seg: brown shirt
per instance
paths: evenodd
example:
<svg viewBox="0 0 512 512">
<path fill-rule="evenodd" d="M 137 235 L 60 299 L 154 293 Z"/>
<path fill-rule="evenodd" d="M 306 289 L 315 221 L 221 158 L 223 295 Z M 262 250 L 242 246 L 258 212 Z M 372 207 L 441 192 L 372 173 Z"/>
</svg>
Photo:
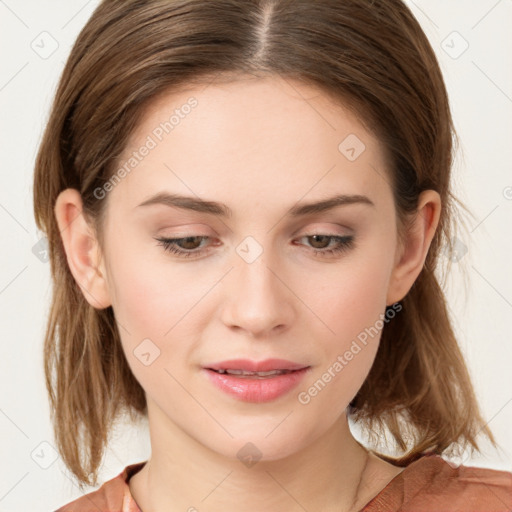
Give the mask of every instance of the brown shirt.
<svg viewBox="0 0 512 512">
<path fill-rule="evenodd" d="M 360 512 L 512 512 L 512 472 L 459 465 L 446 461 L 439 455 L 425 455 L 410 464 L 384 487 Z M 127 466 L 118 476 L 106 482 L 97 490 L 81 497 L 60 508 L 56 512 L 142 512 L 131 495 L 128 484 L 130 477 L 144 467 L 146 461 Z"/>
</svg>

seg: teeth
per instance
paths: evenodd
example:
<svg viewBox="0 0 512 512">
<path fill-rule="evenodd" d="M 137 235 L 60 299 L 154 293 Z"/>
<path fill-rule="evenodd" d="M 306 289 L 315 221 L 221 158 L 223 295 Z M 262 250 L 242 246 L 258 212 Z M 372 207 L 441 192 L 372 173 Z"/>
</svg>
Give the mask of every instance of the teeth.
<svg viewBox="0 0 512 512">
<path fill-rule="evenodd" d="M 252 375 L 256 376 L 263 377 L 274 375 L 278 375 L 288 373 L 290 373 L 290 370 L 275 370 L 263 372 L 254 372 L 242 370 L 233 370 L 229 369 L 229 370 L 220 369 L 215 371 L 222 374 L 228 373 L 227 374 L 235 375 L 248 376 Z"/>
</svg>

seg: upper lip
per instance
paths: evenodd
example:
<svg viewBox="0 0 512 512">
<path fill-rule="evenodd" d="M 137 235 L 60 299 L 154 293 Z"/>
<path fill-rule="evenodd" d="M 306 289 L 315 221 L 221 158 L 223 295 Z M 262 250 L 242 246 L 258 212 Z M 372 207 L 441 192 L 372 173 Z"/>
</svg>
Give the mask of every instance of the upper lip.
<svg viewBox="0 0 512 512">
<path fill-rule="evenodd" d="M 260 361 L 257 361 L 245 359 L 233 359 L 207 365 L 205 368 L 215 370 L 242 370 L 256 372 L 262 372 L 276 370 L 297 370 L 308 367 L 308 365 L 297 363 L 288 360 L 272 358 Z"/>
</svg>

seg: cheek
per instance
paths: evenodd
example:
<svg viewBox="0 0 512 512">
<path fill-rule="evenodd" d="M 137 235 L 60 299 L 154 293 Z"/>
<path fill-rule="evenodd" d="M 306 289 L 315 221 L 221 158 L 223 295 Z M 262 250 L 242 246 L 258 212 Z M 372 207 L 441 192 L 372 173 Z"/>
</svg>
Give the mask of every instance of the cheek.
<svg viewBox="0 0 512 512">
<path fill-rule="evenodd" d="M 331 281 L 329 285 L 318 291 L 315 306 L 322 321 L 318 323 L 317 332 L 322 331 L 322 335 L 318 334 L 318 339 L 322 340 L 323 356 L 320 366 L 305 387 L 300 388 L 303 394 L 298 397 L 301 404 L 308 404 L 314 409 L 328 416 L 327 421 L 334 421 L 355 396 L 364 382 L 374 362 L 384 324 L 382 320 L 385 309 L 387 274 L 386 267 L 380 264 L 368 265 L 368 260 L 364 260 L 356 264 L 340 267 L 336 278 Z"/>
<path fill-rule="evenodd" d="M 327 276 L 324 286 L 318 288 L 318 278 L 311 281 L 309 289 L 317 291 L 309 295 L 316 305 L 319 315 L 336 334 L 344 338 L 354 336 L 361 330 L 374 324 L 380 314 L 384 312 L 390 271 L 387 261 L 379 260 L 371 255 L 366 256 L 362 255 L 354 259 L 344 262 L 337 267 L 336 272 Z M 316 281 L 316 288 L 312 287 Z"/>
<path fill-rule="evenodd" d="M 165 369 L 174 369 L 178 366 L 177 361 L 188 360 L 200 338 L 204 323 L 208 317 L 205 313 L 204 307 L 208 294 L 219 279 L 217 271 L 199 280 L 197 271 L 190 266 L 167 261 L 164 255 L 155 255 L 156 250 L 135 252 L 110 260 L 117 262 L 109 274 L 110 282 L 114 291 L 113 311 L 120 326 L 119 330 L 124 351 L 134 374 L 141 383 L 157 382 L 158 378 L 169 379 L 168 374 L 163 373 Z M 147 368 L 141 364 L 153 360 Z"/>
<path fill-rule="evenodd" d="M 156 247 L 156 243 L 150 242 L 141 243 L 140 240 L 131 244 L 132 250 L 126 253 L 114 245 L 110 258 L 109 283 L 116 318 L 124 325 L 129 332 L 138 336 L 162 338 L 194 305 L 206 291 L 206 282 L 197 279 L 197 274 L 192 274 L 186 265 L 173 263 L 170 258 L 166 259 L 163 248 Z"/>
<path fill-rule="evenodd" d="M 153 394 L 165 384 L 165 388 L 179 392 L 168 372 L 175 374 L 176 361 L 186 360 L 193 344 L 183 343 L 183 340 L 194 340 L 194 334 L 188 329 L 190 318 L 194 318 L 194 305 L 198 302 L 201 292 L 192 288 L 178 272 L 168 273 L 164 276 L 158 267 L 151 265 L 140 266 L 136 271 L 129 265 L 120 265 L 115 270 L 116 294 L 117 300 L 113 307 L 116 318 L 121 327 L 119 328 L 122 346 L 133 374 L 145 390 Z"/>
</svg>

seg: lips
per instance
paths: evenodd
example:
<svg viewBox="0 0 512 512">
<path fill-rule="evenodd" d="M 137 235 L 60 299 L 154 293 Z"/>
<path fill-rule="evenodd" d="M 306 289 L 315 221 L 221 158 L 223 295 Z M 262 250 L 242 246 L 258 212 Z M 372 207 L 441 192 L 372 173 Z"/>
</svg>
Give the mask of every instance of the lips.
<svg viewBox="0 0 512 512">
<path fill-rule="evenodd" d="M 223 373 L 227 370 L 232 370 L 241 375 L 258 373 L 280 371 L 277 373 L 287 373 L 309 367 L 309 366 L 287 360 L 274 358 L 261 361 L 257 361 L 245 359 L 235 359 L 223 361 L 205 366 L 206 369 L 213 370 L 219 373 Z"/>
<path fill-rule="evenodd" d="M 220 362 L 202 368 L 201 374 L 205 376 L 211 384 L 228 395 L 242 401 L 256 403 L 269 402 L 285 396 L 301 382 L 311 370 L 311 366 L 307 366 L 297 363 L 280 359 L 269 359 L 262 362 L 238 359 Z"/>
</svg>

